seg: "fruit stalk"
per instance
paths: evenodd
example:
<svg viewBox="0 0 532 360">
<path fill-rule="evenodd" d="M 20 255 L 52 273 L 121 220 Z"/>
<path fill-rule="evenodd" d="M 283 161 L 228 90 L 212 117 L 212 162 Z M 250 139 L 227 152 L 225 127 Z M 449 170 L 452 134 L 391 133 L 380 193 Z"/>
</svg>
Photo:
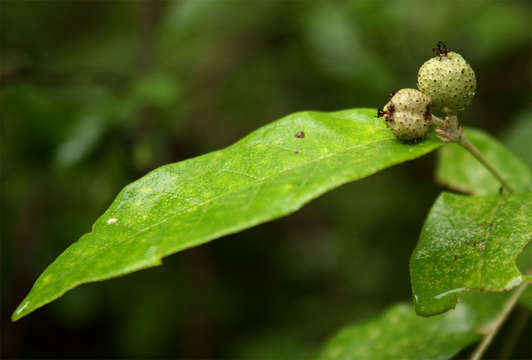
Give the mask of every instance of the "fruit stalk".
<svg viewBox="0 0 532 360">
<path fill-rule="evenodd" d="M 432 114 L 432 122 L 436 124 L 437 128 L 436 130 L 439 134 L 440 139 L 445 142 L 454 142 L 466 149 L 470 153 L 494 176 L 509 193 L 514 193 L 515 191 L 512 185 L 510 185 L 488 159 L 486 159 L 478 149 L 467 139 L 461 126 L 458 121 L 456 115 L 449 115 L 444 120 Z"/>
<path fill-rule="evenodd" d="M 467 138 L 465 135 L 462 135 L 457 143 L 463 147 L 471 153 L 477 160 L 483 164 L 502 185 L 509 193 L 514 193 L 515 191 L 513 187 L 505 180 L 499 172 L 480 152 Z"/>
</svg>

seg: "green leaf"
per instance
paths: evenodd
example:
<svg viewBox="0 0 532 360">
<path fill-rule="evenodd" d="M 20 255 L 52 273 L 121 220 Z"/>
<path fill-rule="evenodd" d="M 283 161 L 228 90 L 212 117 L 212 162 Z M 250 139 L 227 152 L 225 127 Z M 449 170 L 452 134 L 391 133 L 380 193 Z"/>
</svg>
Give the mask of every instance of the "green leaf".
<svg viewBox="0 0 532 360">
<path fill-rule="evenodd" d="M 424 224 L 420 238 L 411 258 L 410 271 L 416 310 L 419 315 L 432 315 L 441 313 L 454 307 L 461 294 L 471 289 L 478 289 L 484 291 L 500 291 L 510 289 L 522 283 L 523 275 L 514 262 L 532 237 L 532 193 L 508 195 L 466 196 L 442 193 L 433 206 Z"/>
<path fill-rule="evenodd" d="M 506 293 L 490 294 L 471 293 L 464 296 L 463 300 L 454 311 L 428 318 L 418 316 L 411 305 L 402 303 L 392 306 L 376 318 L 365 323 L 350 325 L 341 330 L 328 341 L 318 359 L 323 360 L 380 359 L 418 359 L 422 360 L 435 359 L 447 359 L 452 357 L 464 348 L 480 339 L 482 333 L 496 317 L 507 295 Z"/>
<path fill-rule="evenodd" d="M 530 118 L 532 112 L 528 111 L 520 119 L 518 123 L 505 138 L 509 147 L 517 151 L 516 153 L 522 156 L 523 161 L 512 153 L 503 145 L 489 135 L 477 129 L 467 128 L 466 132 L 468 137 L 494 164 L 496 168 L 500 169 L 517 190 L 523 192 L 532 191 L 532 171 L 525 161 L 530 159 L 529 146 L 526 139 L 532 129 Z M 450 144 L 439 149 L 439 158 L 436 176 L 439 182 L 453 189 L 468 193 L 481 195 L 498 192 L 500 185 L 489 172 L 480 165 L 466 150 L 455 144 Z M 520 302 L 527 305 L 532 309 L 532 287 L 529 287 L 520 298 Z M 524 252 L 520 255 L 520 260 L 531 259 L 521 269 L 529 269 L 532 264 L 532 246 L 528 246 L 530 253 Z"/>
<path fill-rule="evenodd" d="M 519 256 L 517 263 L 518 266 L 525 275 L 524 280 L 527 281 L 532 282 L 532 243 L 529 243 L 524 250 Z M 532 287 L 530 284 L 520 297 L 519 300 L 520 303 L 526 306 L 532 311 Z"/>
<path fill-rule="evenodd" d="M 376 119 L 374 109 L 356 109 L 330 113 L 300 112 L 286 117 L 261 128 L 228 148 L 185 161 L 161 167 L 123 189 L 107 211 L 96 221 L 91 232 L 65 250 L 40 276 L 29 293 L 12 315 L 13 321 L 53 300 L 80 284 L 114 277 L 161 264 L 162 257 L 294 212 L 307 202 L 340 185 L 372 174 L 390 166 L 419 157 L 439 147 L 442 143 L 431 132 L 426 140 L 416 145 L 403 144 L 388 130 L 381 119 Z"/>
<path fill-rule="evenodd" d="M 503 139 L 504 144 L 515 154 L 530 166 L 532 166 L 532 153 L 530 150 L 530 140 L 532 137 L 532 106 L 517 116 L 512 125 L 504 134 Z"/>
<path fill-rule="evenodd" d="M 529 284 L 529 286 L 527 288 L 520 297 L 519 300 L 520 303 L 528 307 L 530 311 L 531 309 L 532 311 L 532 289 Z"/>
<path fill-rule="evenodd" d="M 439 159 L 436 172 L 436 178 L 438 182 L 454 190 L 469 194 L 482 195 L 497 193 L 501 185 L 471 154 L 460 146 L 453 143 L 441 148 L 439 152 Z M 525 163 L 510 152 L 507 148 L 485 132 L 472 128 L 466 128 L 465 132 L 468 138 L 479 150 L 507 179 L 515 188 L 517 192 L 532 192 L 532 171 Z"/>
<path fill-rule="evenodd" d="M 87 113 L 82 117 L 78 119 L 73 130 L 71 135 L 59 145 L 55 156 L 55 160 L 61 167 L 65 167 L 73 165 L 77 163 L 87 156 L 92 151 L 96 148 L 105 132 L 107 125 L 105 120 L 102 115 L 97 112 L 101 109 L 94 109 L 91 113 Z"/>
</svg>

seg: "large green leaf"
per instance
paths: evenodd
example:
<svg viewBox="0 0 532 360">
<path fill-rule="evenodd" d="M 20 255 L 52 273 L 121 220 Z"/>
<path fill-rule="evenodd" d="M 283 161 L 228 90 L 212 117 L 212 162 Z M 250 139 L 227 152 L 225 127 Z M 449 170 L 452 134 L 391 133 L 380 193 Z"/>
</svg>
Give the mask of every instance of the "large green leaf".
<svg viewBox="0 0 532 360">
<path fill-rule="evenodd" d="M 441 143 L 431 132 L 426 140 L 416 145 L 403 144 L 387 129 L 382 120 L 374 118 L 374 109 L 357 109 L 330 113 L 300 112 L 286 117 L 261 128 L 228 148 L 195 158 L 159 168 L 124 188 L 109 208 L 95 223 L 91 233 L 86 234 L 62 253 L 39 277 L 30 292 L 11 316 L 15 320 L 60 296 L 70 289 L 80 284 L 114 277 L 161 264 L 161 258 L 219 237 L 292 213 L 311 200 L 328 191 L 347 182 L 367 176 L 392 165 L 421 156 L 437 148 Z"/>
<path fill-rule="evenodd" d="M 410 267 L 412 286 L 417 314 L 430 315 L 438 314 L 454 307 L 461 294 L 471 289 L 479 289 L 485 291 L 498 291 L 507 290 L 523 282 L 523 276 L 514 262 L 532 237 L 532 193 L 508 195 L 466 196 L 443 193 L 434 204 L 423 227 L 418 244 L 412 255 Z"/>
<path fill-rule="evenodd" d="M 457 144 L 450 144 L 440 149 L 436 175 L 437 181 L 452 189 L 469 194 L 482 195 L 498 192 L 501 185 L 487 169 L 481 164 L 467 151 Z M 481 130 L 466 127 L 465 132 L 468 138 L 479 150 L 504 176 L 518 192 L 532 192 L 532 172 L 528 166 L 495 139 Z"/>
<path fill-rule="evenodd" d="M 382 314 L 366 323 L 350 325 L 341 330 L 328 341 L 319 357 L 320 360 L 384 359 L 418 359 L 422 360 L 437 359 L 441 360 L 450 358 L 469 345 L 480 339 L 481 335 L 496 317 L 507 295 L 502 293 L 488 295 L 477 293 L 471 293 L 464 296 L 463 300 L 454 311 L 428 318 L 418 316 L 410 304 L 398 304 L 389 308 Z"/>
</svg>

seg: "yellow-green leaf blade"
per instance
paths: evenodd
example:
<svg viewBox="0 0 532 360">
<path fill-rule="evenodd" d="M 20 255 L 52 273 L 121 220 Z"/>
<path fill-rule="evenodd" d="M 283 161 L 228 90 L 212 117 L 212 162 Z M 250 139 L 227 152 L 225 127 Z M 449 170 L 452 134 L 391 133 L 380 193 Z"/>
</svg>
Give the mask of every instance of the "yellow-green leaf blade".
<svg viewBox="0 0 532 360">
<path fill-rule="evenodd" d="M 498 291 L 507 290 L 521 283 L 524 277 L 515 264 L 517 258 L 532 237 L 532 193 L 508 195 L 466 196 L 443 193 L 434 204 L 425 222 L 419 241 L 412 255 L 410 267 L 412 286 L 417 314 L 432 315 L 441 313 L 454 307 L 461 294 L 471 289 L 478 289 L 488 291 Z"/>
<path fill-rule="evenodd" d="M 159 168 L 124 188 L 109 208 L 95 223 L 91 232 L 65 250 L 39 277 L 30 292 L 11 316 L 15 320 L 52 301 L 77 285 L 110 278 L 160 264 L 162 257 L 294 212 L 307 202 L 340 185 L 372 174 L 387 167 L 424 155 L 440 146 L 441 142 L 431 132 L 425 141 L 415 145 L 403 144 L 388 130 L 381 119 L 376 119 L 374 109 L 356 109 L 331 113 L 303 112 L 290 115 L 257 130 L 228 148 L 198 157 Z"/>
<path fill-rule="evenodd" d="M 436 173 L 436 178 L 438 182 L 454 190 L 470 194 L 479 195 L 493 194 L 498 192 L 501 185 L 487 169 L 481 164 L 467 151 L 458 145 L 453 143 L 441 148 L 439 152 L 439 158 Z M 518 192 L 532 192 L 532 172 L 526 164 L 490 135 L 480 130 L 466 127 L 465 132 L 467 137 L 494 166 Z"/>
</svg>

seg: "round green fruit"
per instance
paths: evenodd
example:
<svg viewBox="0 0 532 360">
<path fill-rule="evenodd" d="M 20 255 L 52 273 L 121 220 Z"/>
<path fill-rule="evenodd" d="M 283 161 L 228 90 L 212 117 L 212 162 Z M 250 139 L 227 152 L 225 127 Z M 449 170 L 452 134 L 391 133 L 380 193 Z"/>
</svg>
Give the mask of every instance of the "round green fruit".
<svg viewBox="0 0 532 360">
<path fill-rule="evenodd" d="M 448 113 L 455 113 L 465 108 L 471 101 L 475 94 L 476 88 L 476 78 L 473 70 L 460 54 L 453 52 L 445 52 L 425 62 L 419 69 L 417 83 L 418 89 L 432 99 L 432 108 Z"/>
<path fill-rule="evenodd" d="M 430 128 L 431 120 L 431 115 L 430 111 L 431 99 L 426 95 L 415 89 L 401 89 L 394 94 L 386 105 L 378 111 L 378 115 L 383 117 L 388 128 L 401 140 L 407 142 L 417 142 L 423 140 Z"/>
</svg>

